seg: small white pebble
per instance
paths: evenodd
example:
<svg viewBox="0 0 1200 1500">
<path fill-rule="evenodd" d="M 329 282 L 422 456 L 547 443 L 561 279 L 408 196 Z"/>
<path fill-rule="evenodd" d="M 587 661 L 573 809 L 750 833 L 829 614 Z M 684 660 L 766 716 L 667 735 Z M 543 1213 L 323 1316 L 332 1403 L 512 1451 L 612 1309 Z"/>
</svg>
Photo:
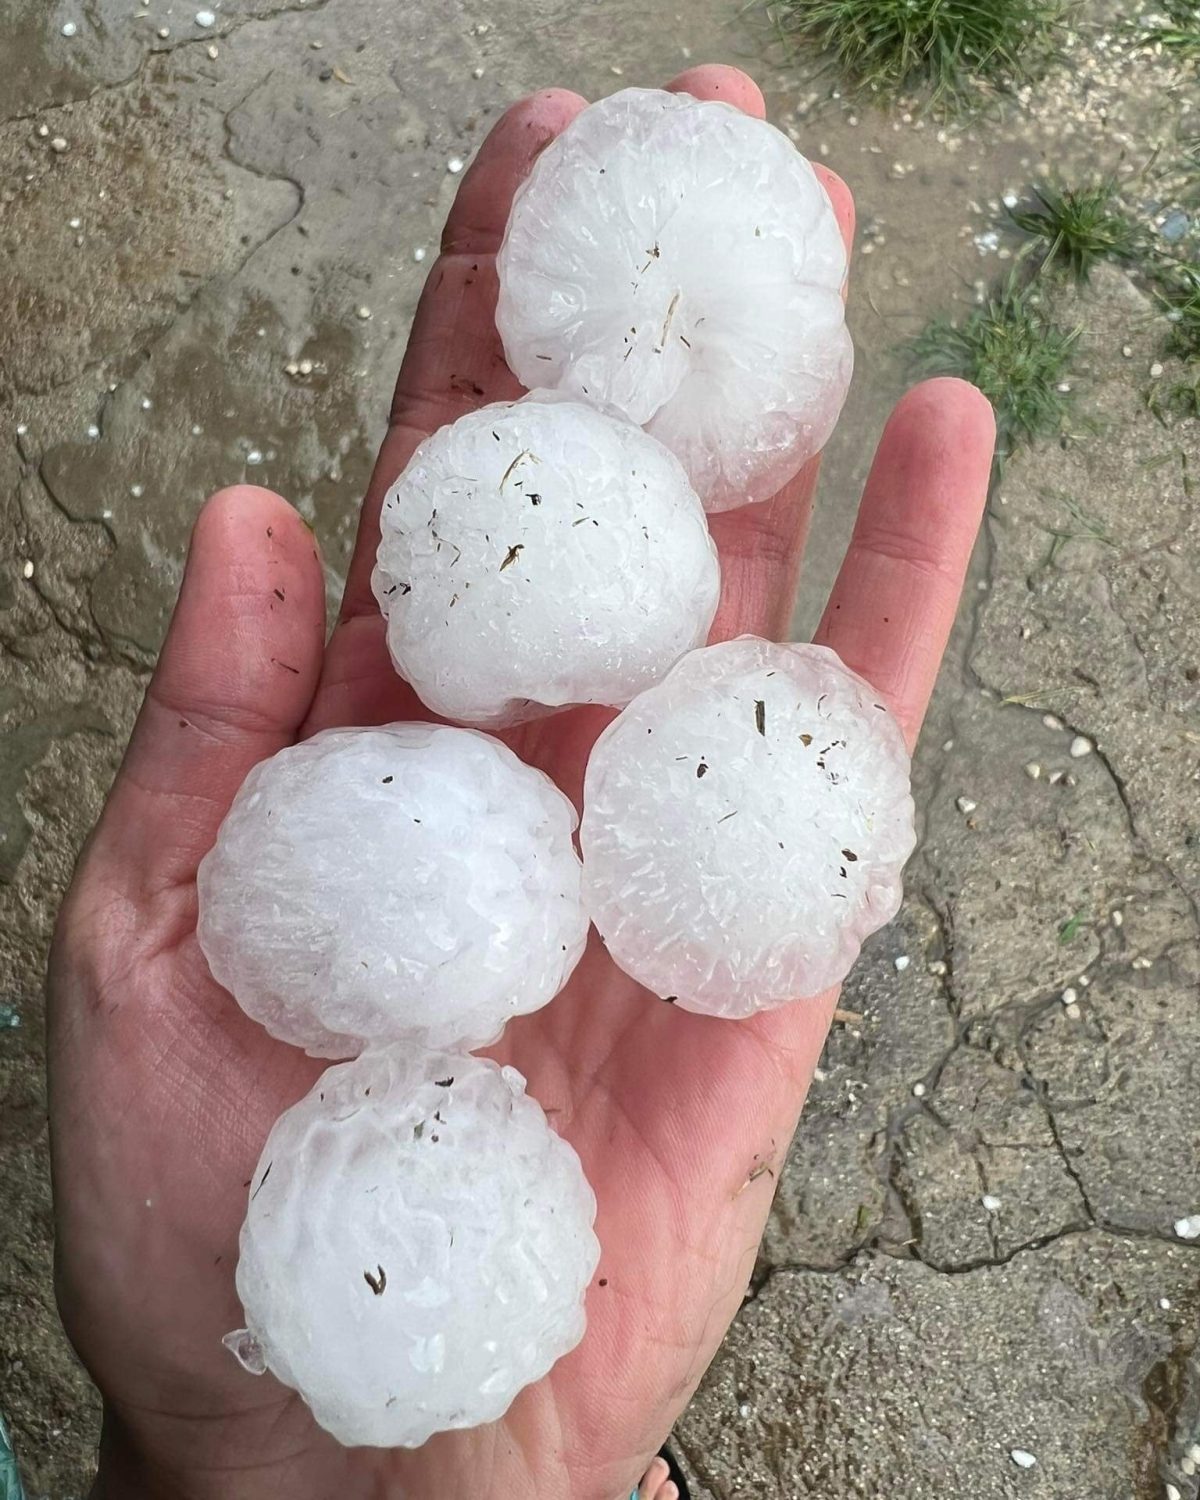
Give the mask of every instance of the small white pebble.
<svg viewBox="0 0 1200 1500">
<path fill-rule="evenodd" d="M 63 137 L 57 136 L 52 138 L 50 144 L 51 148 L 55 153 L 60 154 L 65 153 L 68 149 L 68 141 Z"/>
<path fill-rule="evenodd" d="M 1196 1463 L 1189 1457 L 1185 1455 L 1180 1461 L 1180 1467 L 1182 1474 L 1186 1477 L 1193 1477 L 1196 1472 Z"/>
<path fill-rule="evenodd" d="M 293 361 L 289 361 L 284 365 L 285 373 L 291 376 L 296 376 L 299 372 L 299 366 L 297 362 Z"/>
<path fill-rule="evenodd" d="M 22 575 L 26 580 L 31 579 L 34 575 L 34 564 L 32 560 L 25 560 L 22 567 Z"/>
<path fill-rule="evenodd" d="M 170 35 L 170 28 L 164 26 L 157 29 L 157 34 L 160 39 L 167 39 Z"/>
<path fill-rule="evenodd" d="M 1058 785 L 1063 781 L 1065 773 L 1061 770 L 1055 770 L 1050 772 L 1047 779 L 1051 785 Z"/>
<path fill-rule="evenodd" d="M 1012 1462 L 1022 1469 L 1030 1469 L 1037 1464 L 1037 1457 L 1025 1449 L 1016 1448 L 1010 1451 Z"/>
<path fill-rule="evenodd" d="M 974 812 L 978 806 L 977 802 L 966 796 L 959 796 L 956 800 L 956 806 L 959 812 L 964 815 L 968 815 Z"/>
<path fill-rule="evenodd" d="M 37 128 L 36 134 L 41 138 L 45 138 L 49 136 L 49 126 L 42 122 Z"/>
<path fill-rule="evenodd" d="M 912 1090 L 913 1096 L 919 1099 L 925 1097 L 927 1092 L 926 1085 L 922 1082 L 918 1082 L 913 1085 Z"/>
<path fill-rule="evenodd" d="M 911 961 L 909 955 L 898 955 L 894 961 L 894 967 L 896 971 L 902 972 L 908 969 Z"/>
<path fill-rule="evenodd" d="M 1162 1311 L 1169 1311 L 1171 1308 L 1171 1303 L 1169 1299 L 1165 1297 L 1159 1299 L 1158 1306 Z"/>
<path fill-rule="evenodd" d="M 614 64 L 610 66 L 610 72 L 616 76 L 623 76 L 623 67 Z"/>
<path fill-rule="evenodd" d="M 213 11 L 205 9 L 198 11 L 195 15 L 195 24 L 201 28 L 209 28 L 216 24 L 216 16 Z"/>
<path fill-rule="evenodd" d="M 70 38 L 75 36 L 78 30 L 77 23 L 73 21 L 66 21 L 61 28 L 61 34 L 65 37 Z"/>
<path fill-rule="evenodd" d="M 1095 748 L 1093 742 L 1085 736 L 1079 735 L 1073 738 L 1069 750 L 1070 757 L 1078 759 L 1085 757 L 1092 753 Z"/>
<path fill-rule="evenodd" d="M 1120 928 L 1123 924 L 1124 918 L 1123 911 L 1119 909 L 1115 909 L 1110 916 L 1110 921 L 1113 927 Z"/>
<path fill-rule="evenodd" d="M 82 220 L 78 217 L 73 217 L 68 220 L 68 227 L 74 230 L 81 228 Z"/>
<path fill-rule="evenodd" d="M 1164 372 L 1164 365 L 1157 361 L 1151 364 L 1149 371 L 1151 378 L 1159 378 Z"/>
<path fill-rule="evenodd" d="M 944 961 L 940 960 L 934 960 L 928 966 L 928 970 L 929 974 L 938 977 L 946 975 L 948 971 L 948 967 Z"/>
<path fill-rule="evenodd" d="M 1043 726 L 1049 730 L 1056 731 L 1061 731 L 1065 727 L 1063 721 L 1053 714 L 1045 714 L 1042 718 Z"/>
<path fill-rule="evenodd" d="M 300 361 L 298 367 L 298 373 L 302 376 L 307 376 L 311 374 L 314 368 L 312 360 L 306 358 Z"/>
<path fill-rule="evenodd" d="M 1168 1482 L 1165 1487 L 1165 1492 L 1166 1500 L 1182 1500 L 1181 1491 L 1174 1485 Z"/>
<path fill-rule="evenodd" d="M 427 253 L 426 248 L 422 246 L 414 247 L 413 254 L 413 258 L 415 262 L 420 263 L 424 261 Z"/>
<path fill-rule="evenodd" d="M 1072 387 L 1069 381 L 1063 381 L 1058 383 L 1056 388 L 1058 392 L 1063 394 L 1070 393 Z"/>
<path fill-rule="evenodd" d="M 190 430 L 192 436 L 200 436 L 203 431 L 202 427 L 198 424 L 193 424 Z"/>
<path fill-rule="evenodd" d="M 87 429 L 87 437 L 94 440 L 100 436 L 100 430 L 97 424 L 90 424 Z"/>
<path fill-rule="evenodd" d="M 1001 1208 L 1002 1204 L 1001 1199 L 991 1194 L 984 1194 L 981 1199 L 981 1204 L 988 1213 L 997 1213 Z"/>
<path fill-rule="evenodd" d="M 1121 354 L 1127 359 L 1133 357 L 1134 351 L 1132 345 L 1127 344 L 1122 347 Z"/>
<path fill-rule="evenodd" d="M 361 320 L 369 320 L 372 316 L 371 309 L 364 304 L 359 306 L 356 310 L 357 317 Z"/>
<path fill-rule="evenodd" d="M 1195 1465 L 1200 1466 L 1200 1443 L 1191 1443 L 1187 1450 L 1187 1456 Z M 1169 1309 L 1170 1305 L 1169 1301 L 1163 1298 L 1161 1304 L 1165 1309 Z"/>
<path fill-rule="evenodd" d="M 1074 1005 L 1078 999 L 1078 995 L 1077 990 L 1073 987 L 1067 987 L 1062 991 L 1061 998 L 1061 1002 L 1066 1006 Z"/>
<path fill-rule="evenodd" d="M 147 397 L 142 397 L 140 404 L 142 410 L 147 411 L 151 409 L 153 404 L 151 398 Z"/>
<path fill-rule="evenodd" d="M 953 749 L 955 741 L 952 737 L 943 742 L 942 747 L 941 746 L 943 753 L 949 753 Z"/>
<path fill-rule="evenodd" d="M 1152 966 L 1152 961 L 1148 958 L 1139 956 L 1134 958 L 1131 963 L 1131 967 L 1136 970 L 1149 970 Z"/>
<path fill-rule="evenodd" d="M 130 494 L 135 498 L 140 498 L 144 493 L 144 486 L 140 483 L 136 483 L 130 486 Z"/>
<path fill-rule="evenodd" d="M 219 55 L 219 49 L 215 44 L 211 44 L 206 47 L 206 55 L 212 60 L 216 60 Z"/>
<path fill-rule="evenodd" d="M 17 423 L 16 432 L 17 436 L 23 436 L 27 434 L 28 430 L 27 424 L 23 423 Z"/>
<path fill-rule="evenodd" d="M 1026 775 L 1033 780 L 1037 780 L 1041 777 L 1042 771 L 1041 765 L 1037 761 L 1032 761 L 1025 764 L 1024 769 Z"/>
<path fill-rule="evenodd" d="M 453 175 L 456 175 L 462 171 L 465 165 L 464 161 L 461 157 L 455 156 L 449 159 L 447 163 L 447 171 Z"/>
<path fill-rule="evenodd" d="M 247 453 L 245 461 L 248 466 L 255 466 L 261 463 L 263 459 L 263 455 L 260 449 L 254 448 Z"/>
<path fill-rule="evenodd" d="M 1174 1232 L 1180 1239 L 1189 1240 L 1200 1239 L 1200 1214 L 1193 1214 L 1174 1221 Z M 28 563 L 26 567 L 32 567 Z"/>
<path fill-rule="evenodd" d="M 1069 1004 L 1064 1007 L 1064 1013 L 1069 1020 L 1076 1021 L 1080 1019 L 1082 1013 L 1079 1007 L 1074 1004 Z"/>
<path fill-rule="evenodd" d="M 740 1417 L 744 1419 L 749 1417 L 752 1413 L 752 1408 L 749 1403 L 744 1402 L 739 1405 L 738 1411 Z"/>
<path fill-rule="evenodd" d="M 477 79 L 484 77 L 484 68 L 481 66 L 477 66 L 472 71 L 472 76 Z"/>
</svg>

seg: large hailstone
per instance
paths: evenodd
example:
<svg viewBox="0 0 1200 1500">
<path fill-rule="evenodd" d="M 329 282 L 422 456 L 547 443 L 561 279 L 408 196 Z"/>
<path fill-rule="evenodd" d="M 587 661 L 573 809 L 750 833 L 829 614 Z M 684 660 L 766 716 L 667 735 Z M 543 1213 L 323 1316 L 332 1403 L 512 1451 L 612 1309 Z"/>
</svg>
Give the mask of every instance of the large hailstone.
<svg viewBox="0 0 1200 1500">
<path fill-rule="evenodd" d="M 500 290 L 497 319 L 509 364 L 525 385 L 549 386 L 613 405 L 676 452 L 709 511 L 717 511 L 768 498 L 824 445 L 835 424 L 850 380 L 853 354 L 840 300 L 848 259 L 831 204 L 811 166 L 778 129 L 724 104 L 658 90 L 626 89 L 587 108 L 542 152 L 517 195 L 498 259 Z"/>
<path fill-rule="evenodd" d="M 307 1096 L 276 1120 L 252 1180 L 236 1279 L 247 1327 L 227 1336 L 226 1343 L 252 1373 L 268 1370 L 302 1395 L 319 1423 L 345 1445 L 418 1446 L 436 1431 L 474 1426 L 500 1418 L 520 1389 L 537 1379 L 580 1341 L 585 1327 L 584 1294 L 598 1261 L 594 1197 L 574 1150 L 554 1133 L 518 1071 L 476 1057 L 397 1048 L 376 1050 L 325 1072 Z"/>
<path fill-rule="evenodd" d="M 677 460 L 659 443 L 628 422 L 553 393 L 537 393 L 521 402 L 492 405 L 465 415 L 424 441 L 384 500 L 374 590 L 387 621 L 387 639 L 393 662 L 429 708 L 450 719 L 495 727 L 574 703 L 623 704 L 706 638 L 718 602 L 719 567 L 702 508 Z"/>
<path fill-rule="evenodd" d="M 562 987 L 583 951 L 588 924 L 581 905 L 579 863 L 571 840 L 577 817 L 569 801 L 544 774 L 525 765 L 500 742 L 474 731 L 426 724 L 399 724 L 378 728 L 330 730 L 279 752 L 250 771 L 200 868 L 198 937 L 214 976 L 273 1035 L 321 1057 L 348 1057 L 367 1045 L 409 1035 L 427 1046 L 483 1044 L 495 1038 L 511 1016 L 544 1006 Z"/>
<path fill-rule="evenodd" d="M 689 654 L 663 681 L 634 700 L 598 739 L 586 771 L 582 828 L 585 903 L 618 966 L 654 992 L 697 1012 L 737 1018 L 827 989 L 845 977 L 867 936 L 892 918 L 901 902 L 901 870 L 915 842 L 908 756 L 900 727 L 874 691 L 826 648 L 741 638 Z"/>
</svg>

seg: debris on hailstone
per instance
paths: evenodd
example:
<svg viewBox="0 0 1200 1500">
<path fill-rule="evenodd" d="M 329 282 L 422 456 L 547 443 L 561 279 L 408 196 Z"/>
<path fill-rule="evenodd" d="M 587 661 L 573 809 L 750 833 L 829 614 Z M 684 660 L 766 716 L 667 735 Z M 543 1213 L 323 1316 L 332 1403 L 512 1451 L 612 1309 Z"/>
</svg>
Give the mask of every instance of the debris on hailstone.
<svg viewBox="0 0 1200 1500">
<path fill-rule="evenodd" d="M 430 710 L 452 719 L 496 728 L 574 703 L 624 704 L 706 638 L 719 600 L 719 567 L 702 508 L 675 456 L 636 426 L 569 398 L 538 392 L 533 397 L 472 411 L 423 442 L 383 502 L 378 560 L 371 585 L 388 622 L 387 639 L 393 662 Z"/>
<path fill-rule="evenodd" d="M 476 1426 L 500 1418 L 520 1389 L 538 1379 L 581 1339 L 585 1325 L 583 1298 L 598 1261 L 594 1198 L 574 1150 L 554 1132 L 517 1071 L 476 1057 L 399 1048 L 378 1049 L 323 1073 L 308 1095 L 276 1120 L 254 1174 L 240 1244 L 237 1287 L 247 1326 L 226 1336 L 226 1345 L 253 1374 L 268 1370 L 305 1399 L 318 1422 L 346 1446 L 416 1447 L 438 1431 Z"/>
<path fill-rule="evenodd" d="M 811 166 L 781 131 L 728 105 L 659 90 L 626 89 L 585 109 L 540 155 L 516 197 L 498 260 L 500 287 L 497 321 L 510 366 L 525 386 L 551 386 L 615 407 L 677 453 L 708 510 L 722 510 L 771 497 L 828 440 L 844 401 L 854 358 L 840 298 L 848 261 L 830 200 Z"/>
<path fill-rule="evenodd" d="M 690 1010 L 736 1018 L 821 992 L 844 978 L 867 936 L 893 918 L 901 899 L 901 871 L 915 841 L 908 755 L 900 727 L 873 689 L 827 648 L 742 638 L 693 652 L 627 707 L 596 741 L 585 776 L 582 834 L 585 903 L 616 964 L 653 992 Z"/>
<path fill-rule="evenodd" d="M 569 801 L 543 773 L 525 765 L 499 741 L 472 731 L 428 724 L 398 724 L 380 728 L 329 730 L 282 750 L 250 771 L 199 870 L 199 940 L 214 976 L 270 1034 L 319 1056 L 347 1058 L 365 1046 L 408 1036 L 426 1046 L 481 1045 L 496 1038 L 509 1018 L 544 1006 L 562 987 L 583 951 L 588 923 L 581 904 L 579 862 L 571 840 L 577 817 Z"/>
</svg>

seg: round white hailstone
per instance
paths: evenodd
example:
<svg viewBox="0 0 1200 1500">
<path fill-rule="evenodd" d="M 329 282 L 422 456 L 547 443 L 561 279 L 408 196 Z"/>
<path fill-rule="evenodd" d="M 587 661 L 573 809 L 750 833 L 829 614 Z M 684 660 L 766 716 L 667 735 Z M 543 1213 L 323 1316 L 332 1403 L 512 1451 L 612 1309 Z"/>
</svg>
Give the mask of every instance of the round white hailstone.
<svg viewBox="0 0 1200 1500">
<path fill-rule="evenodd" d="M 584 1295 L 598 1261 L 594 1197 L 574 1150 L 554 1132 L 517 1071 L 471 1056 L 389 1047 L 327 1070 L 307 1096 L 276 1120 L 259 1162 L 241 1235 L 236 1284 L 248 1327 L 227 1335 L 225 1343 L 254 1374 L 266 1369 L 303 1396 L 320 1424 L 345 1445 L 414 1447 L 437 1431 L 474 1426 L 500 1418 L 520 1389 L 537 1379 L 579 1342 L 585 1329 Z"/>
<path fill-rule="evenodd" d="M 409 1036 L 428 1046 L 485 1044 L 498 1036 L 508 1018 L 546 1005 L 566 981 L 583 951 L 588 923 L 581 904 L 579 862 L 573 846 L 574 808 L 546 776 L 521 762 L 500 742 L 473 731 L 423 724 L 398 724 L 380 728 L 331 730 L 281 751 L 249 773 L 199 870 L 199 940 L 214 976 L 270 1034 L 319 1056 L 348 1057 L 370 1044 Z"/>
<path fill-rule="evenodd" d="M 516 197 L 498 260 L 500 287 L 497 321 L 511 369 L 527 385 L 551 386 L 613 405 L 678 454 L 707 509 L 717 511 L 768 498 L 824 445 L 836 423 L 850 380 L 854 355 L 840 298 L 848 260 L 830 200 L 809 163 L 780 131 L 732 107 L 664 91 L 628 88 L 587 108 L 542 152 Z"/>
<path fill-rule="evenodd" d="M 431 710 L 449 718 L 496 728 L 574 703 L 623 704 L 706 638 L 719 600 L 719 567 L 702 508 L 676 458 L 633 424 L 550 391 L 517 402 L 492 405 L 464 416 L 423 442 L 384 501 L 374 591 L 388 622 L 387 638 L 393 662 Z"/>
<path fill-rule="evenodd" d="M 901 899 L 901 870 L 915 842 L 908 756 L 899 726 L 873 690 L 826 648 L 742 638 L 691 653 L 659 684 L 631 703 L 597 740 L 586 772 L 582 829 L 585 903 L 616 964 L 650 990 L 691 1010 L 737 1019 L 826 989 L 846 976 L 866 936 L 893 918 Z"/>
</svg>

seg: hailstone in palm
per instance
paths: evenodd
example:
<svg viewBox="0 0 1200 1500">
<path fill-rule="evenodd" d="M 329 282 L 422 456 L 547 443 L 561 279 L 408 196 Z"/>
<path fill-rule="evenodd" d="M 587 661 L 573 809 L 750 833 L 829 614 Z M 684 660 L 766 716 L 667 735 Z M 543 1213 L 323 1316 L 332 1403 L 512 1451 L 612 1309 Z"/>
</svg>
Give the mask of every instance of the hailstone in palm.
<svg viewBox="0 0 1200 1500">
<path fill-rule="evenodd" d="M 495 727 L 575 703 L 623 704 L 706 638 L 719 598 L 719 568 L 703 510 L 679 463 L 661 444 L 625 420 L 553 393 L 538 393 L 519 402 L 496 404 L 468 413 L 423 441 L 383 502 L 374 592 L 387 619 L 387 639 L 393 662 L 430 709 L 450 719 Z"/>
<path fill-rule="evenodd" d="M 386 727 L 330 730 L 282 750 L 250 771 L 198 872 L 199 940 L 215 978 L 273 1035 L 321 1057 L 350 1057 L 366 1045 L 408 1035 L 427 1046 L 483 1044 L 495 1038 L 510 1017 L 545 1005 L 560 990 L 583 951 L 588 923 L 581 904 L 579 863 L 573 844 L 575 809 L 550 780 L 493 738 L 471 730 L 424 724 L 395 724 Z"/>
<path fill-rule="evenodd" d="M 701 1013 L 738 1018 L 828 989 L 845 977 L 867 935 L 893 918 L 901 900 L 901 871 L 915 841 L 908 755 L 899 725 L 874 690 L 827 648 L 741 638 L 690 653 L 663 681 L 636 698 L 598 738 L 586 770 L 582 830 L 585 903 L 615 962 L 659 996 Z"/>
<path fill-rule="evenodd" d="M 540 154 L 515 199 L 498 259 L 500 286 L 497 320 L 509 365 L 525 385 L 552 386 L 618 408 L 677 453 L 708 510 L 717 511 L 770 497 L 828 440 L 844 400 L 854 362 L 840 298 L 848 261 L 830 200 L 811 166 L 781 131 L 728 105 L 659 90 L 626 89 L 587 108 Z"/>
<path fill-rule="evenodd" d="M 226 1345 L 256 1374 L 266 1369 L 303 1396 L 320 1424 L 346 1446 L 415 1447 L 440 1430 L 471 1427 L 500 1418 L 517 1393 L 578 1343 L 585 1329 L 584 1295 L 600 1255 L 593 1229 L 595 1200 L 574 1150 L 554 1132 L 517 1071 L 476 1057 L 395 1047 L 375 1050 L 325 1072 L 309 1094 L 275 1121 L 252 1181 L 236 1279 L 247 1327 L 226 1336 Z"/>
</svg>

